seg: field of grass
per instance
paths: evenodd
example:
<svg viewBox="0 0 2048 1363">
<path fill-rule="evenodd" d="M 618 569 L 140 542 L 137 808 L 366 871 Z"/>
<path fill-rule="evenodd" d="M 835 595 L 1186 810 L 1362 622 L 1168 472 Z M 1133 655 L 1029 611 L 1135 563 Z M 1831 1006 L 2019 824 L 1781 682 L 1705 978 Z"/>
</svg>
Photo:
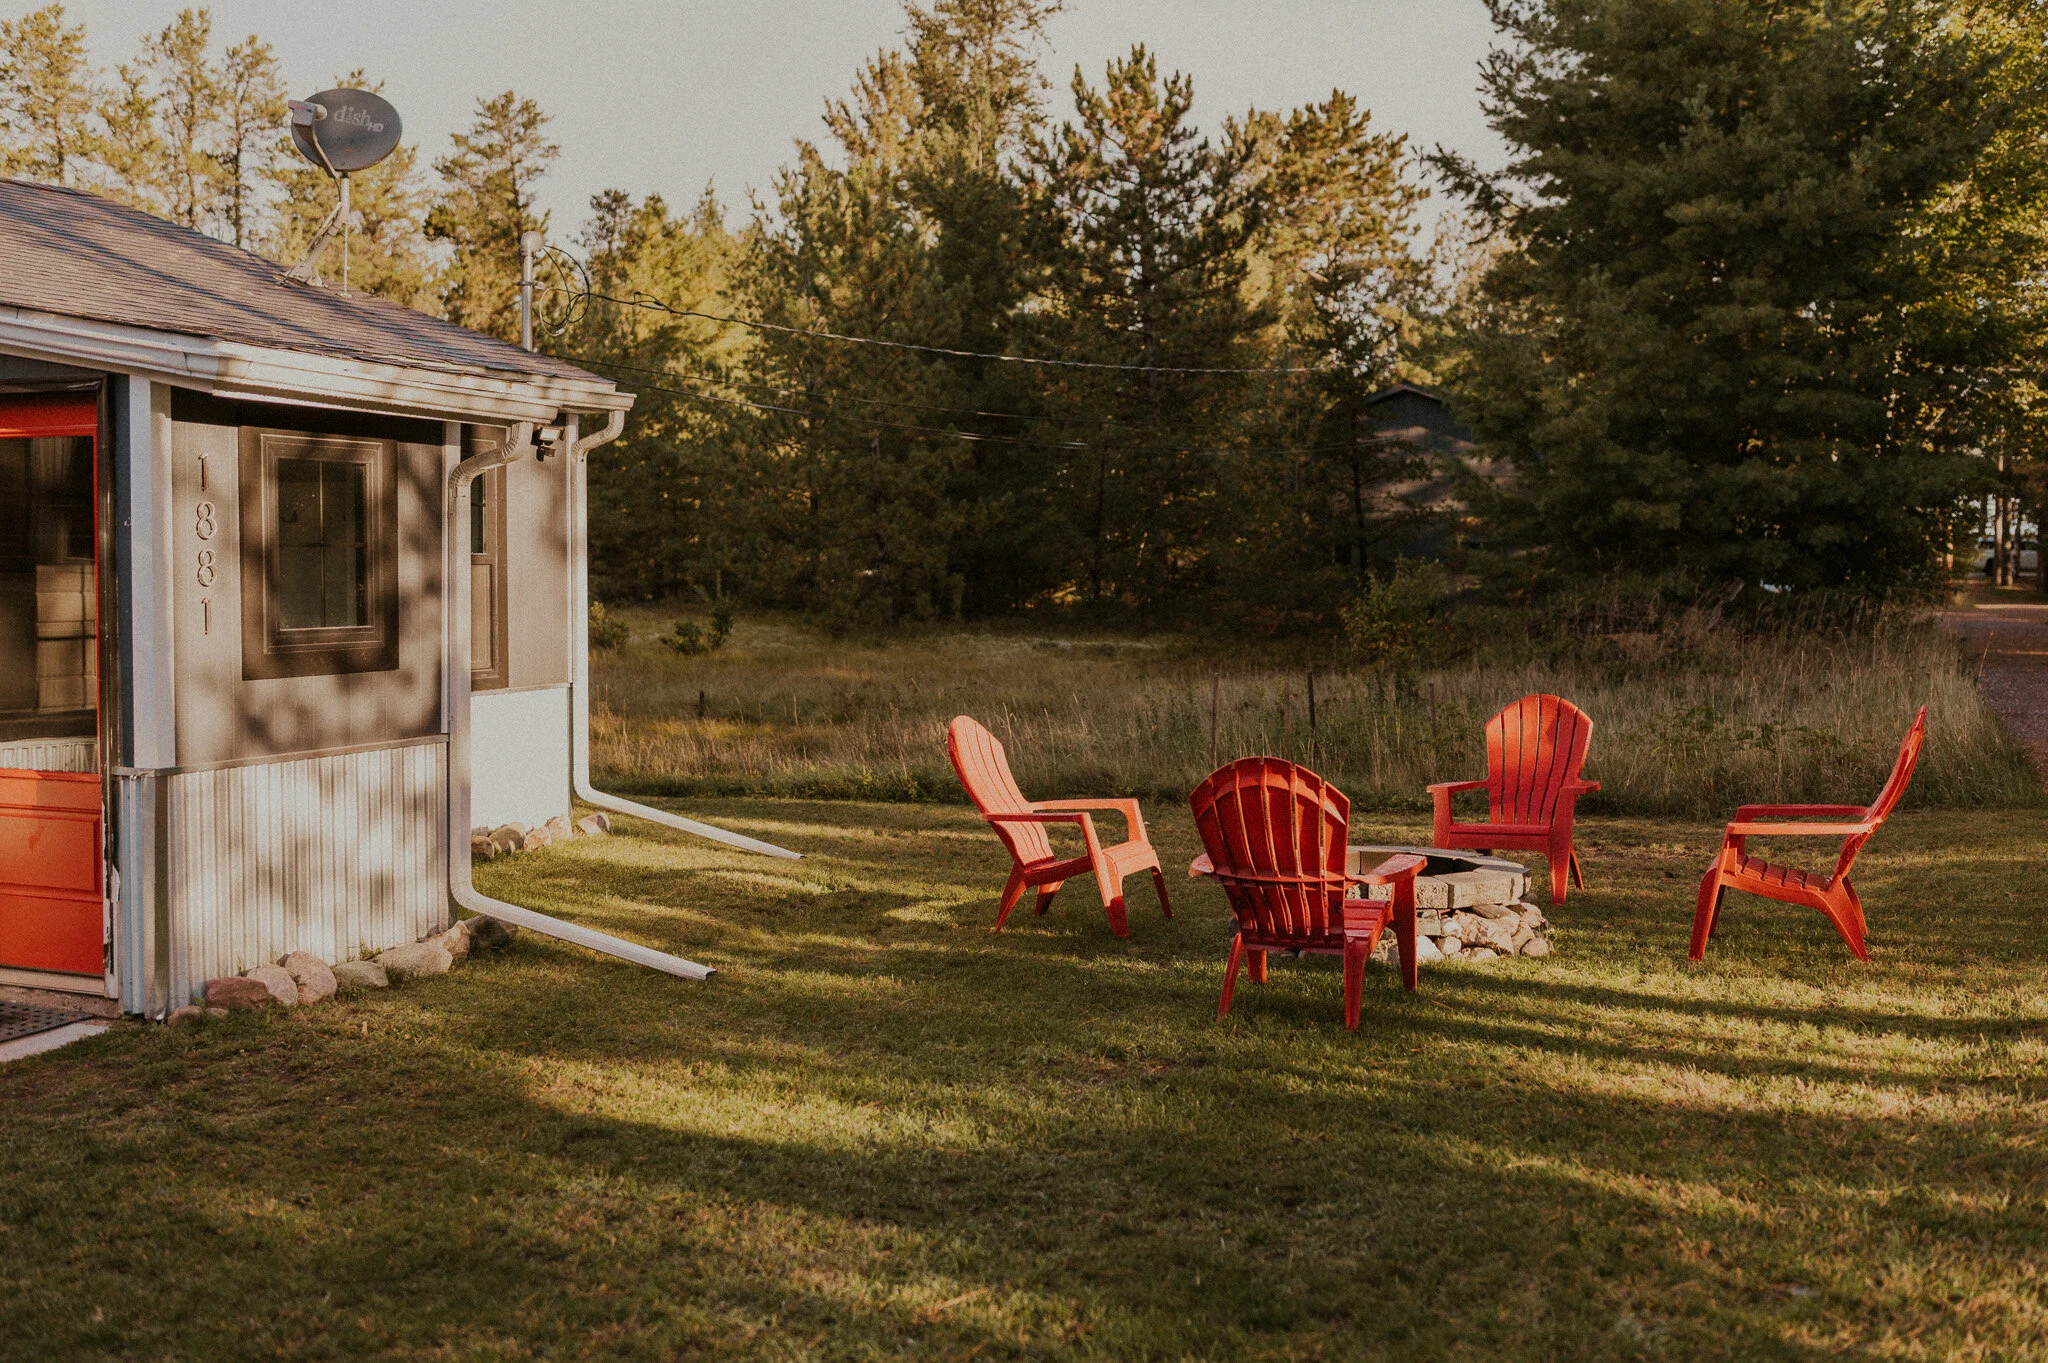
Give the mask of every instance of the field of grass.
<svg viewBox="0 0 2048 1363">
<path fill-rule="evenodd" d="M 1704 968 L 1683 963 L 1693 886 L 1718 834 L 1706 821 L 1588 819 L 1581 842 L 1592 887 L 1555 912 L 1559 951 L 1546 959 L 1428 967 L 1414 996 L 1371 966 L 1361 1030 L 1345 1034 L 1334 967 L 1283 961 L 1218 1024 L 1225 908 L 1215 889 L 1177 879 L 1173 922 L 1135 895 L 1131 939 L 1113 940 L 1082 886 L 989 936 L 1003 857 L 968 809 L 943 804 L 696 800 L 675 807 L 811 853 L 801 863 L 767 861 L 641 826 L 479 868 L 486 889 L 717 965 L 717 977 L 694 985 L 533 938 L 445 978 L 287 1015 L 237 1017 L 187 1030 L 133 1026 L 0 1070 L 0 1359 L 1739 1359 L 2019 1359 L 2048 1357 L 2048 1032 L 2036 878 L 2048 812 L 1906 812 L 1887 826 L 1861 862 L 1875 959 L 1859 966 L 1818 916 L 1736 897 Z M 1147 809 L 1169 866 L 1194 852 L 1184 809 Z M 1416 819 L 1359 817 L 1359 837 L 1415 839 Z"/>
<path fill-rule="evenodd" d="M 1848 634 L 1804 630 L 1744 637 L 1681 620 L 1659 632 L 1619 630 L 1558 645 L 1508 637 L 1498 649 L 1397 675 L 1356 667 L 1334 653 L 1315 669 L 1315 728 L 1309 727 L 1309 655 L 1300 648 L 1197 644 L 1183 638 L 1049 637 L 1005 630 L 960 630 L 872 643 L 835 642 L 797 623 L 742 620 L 730 646 L 714 654 L 679 657 L 655 643 L 671 616 L 646 609 L 625 613 L 639 636 L 625 651 L 595 661 L 594 763 L 615 788 L 646 793 L 948 800 L 960 798 L 943 750 L 943 726 L 958 712 L 974 713 L 1006 743 L 1023 788 L 1038 798 L 1117 791 L 1176 801 L 1220 761 L 1260 751 L 1300 759 L 1332 778 L 1362 810 L 1423 810 L 1428 782 L 1483 776 L 1483 722 L 1508 700 L 1543 690 L 1575 700 L 1597 724 L 1587 772 L 1605 788 L 1581 808 L 1599 813 L 1712 815 L 1748 801 L 1860 801 L 1875 796 L 1917 706 L 1930 706 L 1930 744 L 1908 800 L 1917 807 L 1998 807 L 2038 801 L 2040 788 L 2013 743 L 1985 708 L 1958 643 L 1925 621 Z"/>
</svg>

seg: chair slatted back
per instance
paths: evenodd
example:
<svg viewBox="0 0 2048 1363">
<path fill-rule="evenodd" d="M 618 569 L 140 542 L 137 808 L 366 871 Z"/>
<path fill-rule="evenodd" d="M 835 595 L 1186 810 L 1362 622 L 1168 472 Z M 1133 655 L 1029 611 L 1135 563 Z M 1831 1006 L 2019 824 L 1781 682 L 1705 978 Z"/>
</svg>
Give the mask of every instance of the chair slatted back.
<svg viewBox="0 0 2048 1363">
<path fill-rule="evenodd" d="M 947 739 L 948 756 L 966 793 L 982 815 L 1029 813 L 1034 807 L 1023 795 L 1012 774 L 1003 746 L 988 730 L 968 715 L 957 716 L 948 727 Z M 1049 836 L 1043 824 L 1003 822 L 991 824 L 1020 866 L 1050 860 L 1053 854 Z"/>
<path fill-rule="evenodd" d="M 1190 795 L 1190 806 L 1215 878 L 1228 896 L 1240 930 L 1251 940 L 1309 947 L 1341 946 L 1349 799 L 1312 771 L 1281 759 L 1251 756 L 1231 763 L 1206 777 Z"/>
<path fill-rule="evenodd" d="M 1554 695 L 1537 694 L 1513 702 L 1488 721 L 1485 729 L 1487 753 L 1487 788 L 1490 810 L 1489 821 L 1498 824 L 1545 825 L 1552 821 L 1563 785 L 1580 777 L 1590 740 L 1592 721 L 1573 704 Z"/>
<path fill-rule="evenodd" d="M 1835 881 L 1847 874 L 1863 846 L 1894 810 L 1909 784 L 1924 745 L 1927 708 L 1923 705 L 1902 741 L 1894 766 L 1878 796 L 1864 811 L 1864 819 L 1871 825 L 1869 831 L 1846 837 L 1834 874 Z"/>
</svg>

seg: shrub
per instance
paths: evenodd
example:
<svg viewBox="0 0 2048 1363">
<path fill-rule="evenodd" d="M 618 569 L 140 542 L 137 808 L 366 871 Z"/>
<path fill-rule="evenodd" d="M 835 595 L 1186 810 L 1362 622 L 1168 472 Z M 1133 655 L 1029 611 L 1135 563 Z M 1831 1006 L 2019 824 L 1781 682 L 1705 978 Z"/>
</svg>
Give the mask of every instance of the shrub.
<svg viewBox="0 0 2048 1363">
<path fill-rule="evenodd" d="M 1432 616 L 1449 592 L 1449 577 L 1440 565 L 1400 559 L 1386 578 L 1370 578 L 1341 613 L 1345 632 L 1360 660 L 1368 665 L 1402 665 L 1415 658 L 1425 640 Z"/>
<path fill-rule="evenodd" d="M 593 602 L 589 609 L 588 643 L 591 650 L 599 652 L 614 652 L 622 648 L 630 641 L 631 633 L 625 620 L 608 612 L 604 604 Z"/>
</svg>

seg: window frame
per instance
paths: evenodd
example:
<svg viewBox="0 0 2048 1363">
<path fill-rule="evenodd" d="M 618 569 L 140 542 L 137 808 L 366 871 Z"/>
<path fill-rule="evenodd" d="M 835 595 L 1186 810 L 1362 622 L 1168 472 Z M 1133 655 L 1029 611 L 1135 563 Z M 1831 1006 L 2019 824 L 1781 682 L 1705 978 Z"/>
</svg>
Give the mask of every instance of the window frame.
<svg viewBox="0 0 2048 1363">
<path fill-rule="evenodd" d="M 394 671 L 399 665 L 396 523 L 396 440 L 244 426 L 239 431 L 240 574 L 244 681 Z M 352 463 L 364 468 L 367 576 L 367 624 L 284 630 L 281 621 L 282 547 L 279 542 L 277 465 L 284 459 Z"/>
<path fill-rule="evenodd" d="M 485 493 L 482 522 L 486 546 L 479 551 L 472 533 L 478 521 L 473 511 L 464 532 L 471 536 L 469 561 L 472 573 L 472 655 L 471 690 L 476 691 L 503 689 L 509 685 L 508 644 L 508 577 L 506 559 L 507 513 L 506 503 L 507 469 L 502 465 L 488 469 L 469 484 L 472 500 L 480 487 Z M 493 665 L 487 668 L 476 668 L 474 646 L 477 604 L 474 588 L 474 573 L 481 568 L 489 570 L 492 586 L 489 625 Z M 465 458 L 472 452 L 465 448 Z"/>
</svg>

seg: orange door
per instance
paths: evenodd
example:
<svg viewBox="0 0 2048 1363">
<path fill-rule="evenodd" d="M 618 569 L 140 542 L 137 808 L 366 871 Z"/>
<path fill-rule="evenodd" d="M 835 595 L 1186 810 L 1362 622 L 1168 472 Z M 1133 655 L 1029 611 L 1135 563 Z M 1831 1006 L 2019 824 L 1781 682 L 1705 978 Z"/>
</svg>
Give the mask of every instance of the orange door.
<svg viewBox="0 0 2048 1363">
<path fill-rule="evenodd" d="M 97 398 L 90 393 L 0 397 L 0 967 L 98 976 L 104 969 L 102 788 L 98 772 L 99 720 Z"/>
<path fill-rule="evenodd" d="M 102 819 L 100 777 L 89 774 L 0 771 L 0 964 L 25 969 L 97 975 L 103 972 Z"/>
</svg>

